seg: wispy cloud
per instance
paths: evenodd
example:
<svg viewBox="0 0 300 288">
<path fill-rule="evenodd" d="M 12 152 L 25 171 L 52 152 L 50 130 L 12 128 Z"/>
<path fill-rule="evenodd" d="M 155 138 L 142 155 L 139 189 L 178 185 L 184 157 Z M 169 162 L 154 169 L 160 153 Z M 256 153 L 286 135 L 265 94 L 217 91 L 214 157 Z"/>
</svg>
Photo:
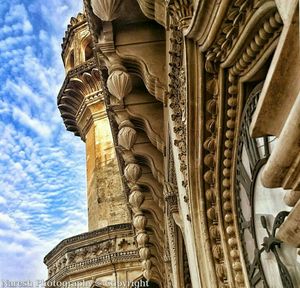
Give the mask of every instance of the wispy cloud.
<svg viewBox="0 0 300 288">
<path fill-rule="evenodd" d="M 66 132 L 56 106 L 56 96 L 63 81 L 64 71 L 60 57 L 60 43 L 67 23 L 70 17 L 76 15 L 82 8 L 82 0 L 33 0 L 26 6 L 25 1 L 17 0 L 5 0 L 0 3 L 0 127 L 1 134 L 0 143 L 0 279 L 45 279 L 46 269 L 42 261 L 43 257 L 61 240 L 72 235 L 86 231 L 85 174 L 84 143 L 70 133 Z"/>
</svg>

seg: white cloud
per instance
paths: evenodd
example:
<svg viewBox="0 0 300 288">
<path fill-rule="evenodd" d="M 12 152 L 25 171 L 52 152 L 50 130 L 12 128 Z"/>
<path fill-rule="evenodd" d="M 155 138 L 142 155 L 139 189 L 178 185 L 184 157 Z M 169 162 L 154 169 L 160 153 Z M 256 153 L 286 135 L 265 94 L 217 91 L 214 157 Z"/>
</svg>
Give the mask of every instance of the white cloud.
<svg viewBox="0 0 300 288">
<path fill-rule="evenodd" d="M 12 111 L 14 119 L 20 122 L 21 123 L 34 131 L 42 137 L 48 138 L 51 134 L 51 128 L 46 124 L 48 123 L 44 123 L 35 118 L 33 118 L 29 115 L 23 112 L 20 108 L 16 107 L 13 107 Z"/>
<path fill-rule="evenodd" d="M 11 5 L 11 6 L 8 12 L 5 16 L 4 22 L 6 23 L 0 31 L 0 33 L 11 33 L 19 31 L 21 31 L 26 34 L 27 33 L 31 33 L 33 29 L 31 22 L 30 22 L 28 17 L 28 13 L 24 5 L 22 4 L 19 4 L 15 5 Z"/>
<path fill-rule="evenodd" d="M 7 80 L 5 84 L 5 89 L 11 91 L 13 94 L 18 95 L 18 96 L 20 100 L 33 102 L 37 105 L 44 102 L 43 99 L 40 99 L 39 95 L 38 95 L 34 92 L 33 92 L 32 88 L 21 79 L 16 79 L 18 80 L 14 82 L 13 83 L 11 79 L 7 79 Z M 25 99 L 28 98 L 30 99 Z"/>
<path fill-rule="evenodd" d="M 10 215 L 6 214 L 0 212 L 0 225 L 3 226 L 12 227 L 16 226 L 16 222 L 15 221 Z"/>
<path fill-rule="evenodd" d="M 13 37 L 13 36 L 5 38 L 5 39 L 0 41 L 0 51 L 2 50 L 6 51 L 9 48 L 18 44 L 23 43 L 27 43 L 31 40 L 33 40 L 33 36 L 29 35 L 25 35 L 23 36 L 19 36 Z"/>
<path fill-rule="evenodd" d="M 7 201 L 4 197 L 0 196 L 0 204 L 6 204 L 7 202 Z"/>
</svg>

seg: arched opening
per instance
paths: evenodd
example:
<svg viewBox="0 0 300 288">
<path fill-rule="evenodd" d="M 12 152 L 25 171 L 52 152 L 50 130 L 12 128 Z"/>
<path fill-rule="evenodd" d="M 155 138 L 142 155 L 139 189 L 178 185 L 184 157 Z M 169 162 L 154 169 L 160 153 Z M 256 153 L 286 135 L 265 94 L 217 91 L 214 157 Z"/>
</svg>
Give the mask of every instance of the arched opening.
<svg viewBox="0 0 300 288">
<path fill-rule="evenodd" d="M 70 53 L 69 58 L 68 56 L 67 67 L 66 65 L 67 70 L 69 70 L 73 69 L 75 64 L 74 65 L 75 61 L 74 56 L 74 51 L 73 49 Z"/>
<path fill-rule="evenodd" d="M 92 58 L 93 56 L 93 54 L 92 41 L 89 41 L 87 45 L 85 47 L 84 53 L 85 59 L 84 57 L 85 61 L 86 61 Z"/>
</svg>

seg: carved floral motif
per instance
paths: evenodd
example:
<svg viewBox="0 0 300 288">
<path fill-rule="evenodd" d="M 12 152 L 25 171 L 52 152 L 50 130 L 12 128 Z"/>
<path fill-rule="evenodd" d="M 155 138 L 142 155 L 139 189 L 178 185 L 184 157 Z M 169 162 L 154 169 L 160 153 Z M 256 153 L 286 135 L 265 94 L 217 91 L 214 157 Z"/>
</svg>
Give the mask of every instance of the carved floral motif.
<svg viewBox="0 0 300 288">
<path fill-rule="evenodd" d="M 168 6 L 168 11 L 169 13 L 175 21 L 179 23 L 181 29 L 186 28 L 189 24 L 193 14 L 193 1 L 191 0 L 166 0 L 166 2 Z"/>
<path fill-rule="evenodd" d="M 231 5 L 227 13 L 226 20 L 222 24 L 219 34 L 215 42 L 208 51 L 206 55 L 206 60 L 205 67 L 207 72 L 211 73 L 215 73 L 217 69 L 218 63 L 222 62 L 228 55 L 233 45 L 236 40 L 241 28 L 247 19 L 248 13 L 251 9 L 253 5 L 253 0 L 235 0 Z"/>
<path fill-rule="evenodd" d="M 186 99 L 185 78 L 185 74 L 182 61 L 183 46 L 182 41 L 183 41 L 183 37 L 182 33 L 176 25 L 171 25 L 171 49 L 169 53 L 170 55 L 169 91 L 170 107 L 172 111 L 172 116 L 171 116 L 174 126 L 174 132 L 176 136 L 176 140 L 174 141 L 174 145 L 177 146 L 179 151 L 180 169 L 184 177 L 184 182 L 182 183 L 185 188 L 187 185 L 187 173 L 186 150 Z"/>
</svg>

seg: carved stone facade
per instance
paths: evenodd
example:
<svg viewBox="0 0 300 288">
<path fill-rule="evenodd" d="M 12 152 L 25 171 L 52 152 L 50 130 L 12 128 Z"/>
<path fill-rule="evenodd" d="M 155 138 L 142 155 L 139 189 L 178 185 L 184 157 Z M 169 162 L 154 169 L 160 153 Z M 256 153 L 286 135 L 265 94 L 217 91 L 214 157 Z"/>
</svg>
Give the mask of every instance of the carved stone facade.
<svg viewBox="0 0 300 288">
<path fill-rule="evenodd" d="M 85 260 L 113 254 L 118 263 L 123 263 L 116 253 L 117 249 L 125 249 L 132 257 L 125 269 L 136 269 L 135 279 L 148 279 L 151 287 L 195 288 L 236 287 L 300 287 L 300 273 L 298 249 L 300 244 L 299 221 L 300 210 L 299 149 L 300 82 L 299 33 L 299 0 L 167 0 L 84 0 L 85 13 L 72 19 L 62 46 L 67 75 L 57 102 L 67 129 L 87 142 L 88 198 L 90 230 L 101 231 L 115 225 L 132 225 L 128 237 L 116 231 L 113 242 L 108 239 L 81 247 L 59 249 L 46 257 L 50 277 L 56 277 L 58 271 L 72 271 L 62 267 L 88 261 L 92 261 L 100 271 L 109 271 L 98 260 Z"/>
</svg>

